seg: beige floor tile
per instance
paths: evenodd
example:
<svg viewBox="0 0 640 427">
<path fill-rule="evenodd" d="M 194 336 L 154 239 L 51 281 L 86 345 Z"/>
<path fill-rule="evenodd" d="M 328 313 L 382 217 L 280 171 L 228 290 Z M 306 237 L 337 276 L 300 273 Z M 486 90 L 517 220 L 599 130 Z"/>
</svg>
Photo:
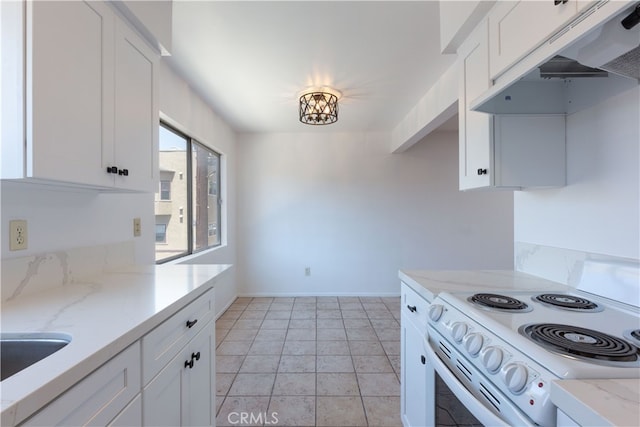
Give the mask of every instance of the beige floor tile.
<svg viewBox="0 0 640 427">
<path fill-rule="evenodd" d="M 388 357 L 391 364 L 396 374 L 400 375 L 401 369 L 401 356 L 399 355 L 389 355 Z"/>
<path fill-rule="evenodd" d="M 338 300 L 334 301 L 318 301 L 317 304 L 317 309 L 321 309 L 324 310 L 328 309 L 335 310 L 339 309 L 339 305 L 337 301 Z"/>
<path fill-rule="evenodd" d="M 300 302 L 296 301 L 293 306 L 293 311 L 311 311 L 316 310 L 316 303 L 314 302 L 304 303 L 306 302 Z"/>
<path fill-rule="evenodd" d="M 229 396 L 268 396 L 271 394 L 275 378 L 275 374 L 266 374 L 262 373 L 248 374 L 239 373 L 236 377 L 228 393 Z"/>
<path fill-rule="evenodd" d="M 400 329 L 399 327 L 397 328 L 390 328 L 378 329 L 377 328 L 376 333 L 380 341 L 384 341 L 399 340 L 400 338 Z"/>
<path fill-rule="evenodd" d="M 287 329 L 289 326 L 289 320 L 287 319 L 265 319 L 262 323 L 261 327 L 259 328 L 264 329 Z"/>
<path fill-rule="evenodd" d="M 394 319 L 390 319 L 386 318 L 388 319 L 370 319 L 372 325 L 373 325 L 374 329 L 395 328 L 399 328 L 400 324 Z"/>
<path fill-rule="evenodd" d="M 244 357 L 236 356 L 228 356 L 216 354 L 215 367 L 216 365 L 216 372 L 221 373 L 237 373 L 241 367 Z"/>
<path fill-rule="evenodd" d="M 362 311 L 363 307 L 361 303 L 359 302 L 354 302 L 342 303 L 341 301 L 339 305 L 341 310 L 358 310 Z"/>
<path fill-rule="evenodd" d="M 350 355 L 349 347 L 347 341 L 323 341 L 319 343 L 317 349 L 317 355 Z"/>
<path fill-rule="evenodd" d="M 216 348 L 223 342 L 225 337 L 228 332 L 228 330 L 223 330 L 221 331 L 216 331 L 215 334 L 216 344 Z"/>
<path fill-rule="evenodd" d="M 309 296 L 305 297 L 296 297 L 294 298 L 296 303 L 316 303 L 317 299 L 317 297 L 313 296 Z"/>
<path fill-rule="evenodd" d="M 382 356 L 366 356 L 368 355 L 360 356 L 356 356 L 352 356 L 354 365 L 356 372 L 369 373 L 394 373 L 393 368 L 388 359 L 386 355 Z"/>
<path fill-rule="evenodd" d="M 362 396 L 400 396 L 400 385 L 396 373 L 357 373 L 358 381 Z"/>
<path fill-rule="evenodd" d="M 368 318 L 366 312 L 362 309 L 358 310 L 342 310 L 342 317 L 345 319 L 349 318 L 356 319 L 356 318 L 361 319 L 366 319 Z"/>
<path fill-rule="evenodd" d="M 236 355 L 234 356 L 242 355 L 246 355 L 251 345 L 251 341 L 229 341 L 225 340 L 220 344 L 216 350 L 216 354 L 223 355 Z"/>
<path fill-rule="evenodd" d="M 336 396 L 360 395 L 356 375 L 352 373 L 316 373 L 317 381 L 317 395 Z"/>
<path fill-rule="evenodd" d="M 223 403 L 225 399 L 225 396 L 216 396 L 216 415 L 218 414 Z"/>
<path fill-rule="evenodd" d="M 232 328 L 236 322 L 235 320 L 217 320 L 215 323 L 216 331 L 224 329 L 228 329 L 227 330 Z M 259 327 L 259 323 L 258 326 L 253 326 L 255 327 Z"/>
<path fill-rule="evenodd" d="M 316 373 L 278 373 L 276 377 L 275 383 L 273 391 L 273 395 L 286 395 L 290 396 L 307 395 L 311 395 L 315 396 L 316 392 Z"/>
<path fill-rule="evenodd" d="M 349 346 L 352 355 L 363 355 L 380 356 L 385 355 L 384 350 L 379 341 L 349 341 Z"/>
<path fill-rule="evenodd" d="M 362 302 L 362 306 L 368 313 L 369 311 L 370 310 L 381 310 L 388 311 L 387 307 L 385 306 L 383 302 L 379 301 L 377 302 Z"/>
<path fill-rule="evenodd" d="M 293 340 L 301 341 L 316 340 L 316 328 L 308 328 L 306 329 L 289 329 L 286 336 L 288 340 L 295 341 Z"/>
<path fill-rule="evenodd" d="M 289 324 L 289 328 L 294 329 L 307 329 L 316 328 L 316 320 L 314 319 L 292 319 Z"/>
<path fill-rule="evenodd" d="M 366 328 L 346 328 L 347 338 L 350 340 L 373 341 L 378 340 L 377 336 L 373 328 L 370 327 Z"/>
<path fill-rule="evenodd" d="M 367 310 L 366 309 L 367 315 L 370 319 L 384 319 L 395 320 L 391 312 L 385 308 L 385 309 L 381 310 L 377 309 Z"/>
<path fill-rule="evenodd" d="M 360 298 L 355 296 L 353 297 L 338 297 L 338 301 L 342 304 L 343 303 L 358 303 L 360 302 Z"/>
<path fill-rule="evenodd" d="M 247 355 L 240 369 L 239 373 L 274 373 L 277 371 L 280 359 L 280 355 Z"/>
<path fill-rule="evenodd" d="M 339 329 L 317 329 L 317 341 L 330 341 L 345 340 L 347 339 L 344 327 Z"/>
<path fill-rule="evenodd" d="M 278 370 L 278 372 L 315 372 L 316 368 L 316 356 L 310 355 L 282 355 L 281 358 Z"/>
<path fill-rule="evenodd" d="M 253 303 L 261 303 L 259 302 L 266 303 L 270 303 L 274 301 L 274 297 L 253 297 L 251 301 Z"/>
<path fill-rule="evenodd" d="M 402 427 L 402 423 L 400 415 L 400 398 L 395 396 L 388 396 L 384 397 L 363 397 L 364 406 L 369 426 L 384 427 Z"/>
<path fill-rule="evenodd" d="M 319 329 L 326 328 L 333 329 L 337 329 L 344 328 L 345 327 L 342 319 L 335 319 L 327 318 L 325 319 L 317 319 L 317 328 Z"/>
<path fill-rule="evenodd" d="M 293 306 L 293 302 L 287 303 L 289 302 L 273 302 L 270 307 L 269 309 L 271 310 L 278 311 L 291 311 Z"/>
<path fill-rule="evenodd" d="M 317 372 L 354 372 L 354 369 L 352 361 L 351 356 L 332 356 L 318 355 L 317 358 Z"/>
<path fill-rule="evenodd" d="M 370 323 L 369 319 L 361 319 L 347 318 L 343 320 L 345 328 L 367 328 L 371 327 L 371 323 Z"/>
<path fill-rule="evenodd" d="M 255 338 L 256 341 L 261 341 L 265 340 L 272 341 L 284 341 L 287 333 L 287 329 L 260 329 L 257 334 Z"/>
<path fill-rule="evenodd" d="M 267 311 L 263 310 L 257 310 L 253 311 L 245 310 L 239 318 L 240 320 L 255 319 L 260 319 L 260 320 L 264 319 L 265 315 L 266 315 Z"/>
<path fill-rule="evenodd" d="M 274 303 L 284 303 L 293 304 L 295 300 L 295 298 L 293 297 L 274 297 L 273 300 Z"/>
<path fill-rule="evenodd" d="M 399 340 L 397 341 L 381 341 L 381 345 L 382 345 L 384 349 L 386 354 L 390 356 L 393 355 L 400 355 L 400 342 Z"/>
<path fill-rule="evenodd" d="M 245 422 L 241 424 L 241 417 L 248 421 L 251 421 L 250 415 L 253 414 L 255 420 L 257 420 L 259 414 L 267 414 L 269 402 L 269 396 L 259 397 L 253 397 L 239 396 L 235 397 L 229 396 L 224 401 L 216 418 L 216 426 L 224 427 L 229 426 L 259 426 L 264 424 L 264 415 L 260 416 L 260 422 Z"/>
<path fill-rule="evenodd" d="M 316 355 L 316 341 L 302 341 L 290 340 L 285 342 L 282 354 L 289 355 Z"/>
<path fill-rule="evenodd" d="M 218 396 L 222 395 L 223 396 L 227 394 L 236 375 L 232 373 L 216 373 L 216 379 L 215 383 L 216 387 L 216 395 Z"/>
<path fill-rule="evenodd" d="M 318 396 L 316 399 L 316 426 L 337 426 L 341 427 L 360 426 L 366 426 L 367 424 L 361 398 L 357 396 L 336 397 L 332 396 Z"/>
<path fill-rule="evenodd" d="M 273 414 L 274 418 L 277 418 L 277 426 L 289 426 L 294 427 L 315 426 L 315 396 L 273 396 L 269 406 L 268 414 Z"/>
<path fill-rule="evenodd" d="M 239 329 L 235 328 L 231 329 L 225 338 L 226 341 L 253 341 L 257 333 L 257 329 Z"/>
<path fill-rule="evenodd" d="M 261 319 L 239 319 L 233 324 L 233 329 L 256 329 L 260 328 L 262 321 Z M 216 328 L 217 326 L 219 322 L 216 322 Z"/>
<path fill-rule="evenodd" d="M 246 310 L 260 310 L 264 311 L 265 310 L 269 310 L 271 303 L 269 302 L 264 302 L 266 303 L 260 302 L 251 302 L 246 308 Z"/>
<path fill-rule="evenodd" d="M 317 311 L 317 318 L 320 319 L 342 319 L 342 315 L 340 310 L 322 309 L 323 310 L 319 309 Z"/>
<path fill-rule="evenodd" d="M 291 319 L 314 319 L 316 318 L 316 314 L 315 310 L 311 311 L 312 310 L 304 311 L 301 310 L 291 311 Z"/>
<path fill-rule="evenodd" d="M 219 320 L 230 320 L 234 321 L 236 320 L 242 315 L 243 311 L 239 310 L 228 310 L 220 316 Z"/>
<path fill-rule="evenodd" d="M 266 313 L 266 314 L 264 318 L 270 320 L 281 320 L 285 319 L 287 320 L 291 318 L 291 311 L 287 310 L 271 310 Z"/>
<path fill-rule="evenodd" d="M 254 341 L 248 352 L 248 355 L 279 355 L 282 353 L 284 341 L 279 340 L 277 341 L 268 341 Z"/>
</svg>

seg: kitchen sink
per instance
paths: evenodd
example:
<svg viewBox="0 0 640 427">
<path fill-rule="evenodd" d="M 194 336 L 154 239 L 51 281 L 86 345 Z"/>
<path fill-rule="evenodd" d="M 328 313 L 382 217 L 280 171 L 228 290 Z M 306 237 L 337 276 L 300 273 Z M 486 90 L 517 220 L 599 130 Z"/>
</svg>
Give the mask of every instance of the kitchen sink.
<svg viewBox="0 0 640 427">
<path fill-rule="evenodd" d="M 59 333 L 4 333 L 0 335 L 0 382 L 58 351 L 67 345 L 71 340 L 70 335 Z"/>
</svg>

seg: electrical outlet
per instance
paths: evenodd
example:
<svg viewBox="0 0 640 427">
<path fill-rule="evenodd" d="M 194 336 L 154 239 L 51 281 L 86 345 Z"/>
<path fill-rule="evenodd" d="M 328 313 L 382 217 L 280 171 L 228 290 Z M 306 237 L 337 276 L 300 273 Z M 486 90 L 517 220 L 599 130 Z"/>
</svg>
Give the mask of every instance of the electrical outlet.
<svg viewBox="0 0 640 427">
<path fill-rule="evenodd" d="M 311 274 L 311 269 L 310 267 L 306 267 L 305 270 L 305 276 L 310 276 Z"/>
<path fill-rule="evenodd" d="M 28 245 L 27 222 L 26 220 L 13 220 L 9 222 L 10 226 L 10 251 L 23 250 L 27 249 Z"/>
<path fill-rule="evenodd" d="M 134 237 L 140 237 L 141 235 L 141 219 L 139 218 L 134 218 L 133 221 L 133 233 Z"/>
</svg>

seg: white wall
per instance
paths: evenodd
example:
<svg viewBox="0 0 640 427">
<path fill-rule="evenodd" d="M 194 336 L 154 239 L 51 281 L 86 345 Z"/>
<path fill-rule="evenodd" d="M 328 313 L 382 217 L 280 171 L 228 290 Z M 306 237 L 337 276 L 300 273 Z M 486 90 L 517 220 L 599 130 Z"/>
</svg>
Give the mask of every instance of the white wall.
<svg viewBox="0 0 640 427">
<path fill-rule="evenodd" d="M 154 263 L 155 222 L 153 210 L 153 194 L 124 194 L 98 193 L 94 191 L 65 189 L 52 186 L 35 186 L 31 184 L 9 183 L 3 181 L 1 199 L 1 230 L 8 230 L 10 219 L 24 219 L 28 221 L 28 250 L 9 252 L 8 238 L 2 238 L 2 259 L 7 259 L 78 247 L 91 246 L 133 240 L 135 248 L 136 263 Z M 142 233 L 141 237 L 133 237 L 133 222 L 134 217 L 141 217 Z"/>
<path fill-rule="evenodd" d="M 231 304 L 237 295 L 236 284 L 236 182 L 236 134 L 196 93 L 168 64 L 163 56 L 160 69 L 160 110 L 161 118 L 200 142 L 222 154 L 221 180 L 222 184 L 222 218 L 223 230 L 221 247 L 188 257 L 177 263 L 204 264 L 234 264 L 233 268 L 223 277 L 219 279 L 216 285 L 216 297 L 215 306 L 217 314 L 221 314 L 227 306 Z"/>
<path fill-rule="evenodd" d="M 250 134 L 238 135 L 238 288 L 240 295 L 331 294 L 399 294 L 398 269 L 442 269 L 511 268 L 513 257 L 512 192 L 458 192 L 457 132 L 435 132 L 402 154 L 389 154 L 390 135 L 357 133 Z M 305 277 L 305 267 L 311 267 L 311 276 Z"/>
<path fill-rule="evenodd" d="M 559 189 L 516 193 L 514 204 L 515 225 L 514 236 L 516 241 L 635 259 L 640 257 L 640 90 L 636 88 L 609 99 L 593 107 L 568 116 L 567 121 L 567 186 Z"/>
</svg>

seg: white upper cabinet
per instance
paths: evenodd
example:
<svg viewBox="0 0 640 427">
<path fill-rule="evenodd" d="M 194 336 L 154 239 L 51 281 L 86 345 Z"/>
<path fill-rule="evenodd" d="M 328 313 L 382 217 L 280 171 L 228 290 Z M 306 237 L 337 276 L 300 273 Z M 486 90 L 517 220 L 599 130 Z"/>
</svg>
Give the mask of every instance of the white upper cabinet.
<svg viewBox="0 0 640 427">
<path fill-rule="evenodd" d="M 154 191 L 157 172 L 158 110 L 156 80 L 158 54 L 121 20 L 107 3 L 96 1 L 40 1 L 26 2 L 23 10 L 25 57 L 23 91 L 19 87 L 13 90 L 18 98 L 24 92 L 24 115 L 17 113 L 13 131 L 7 135 L 3 130 L 2 150 L 11 153 L 14 164 L 2 170 L 2 179 L 27 179 L 38 182 L 51 182 L 114 190 Z M 24 63 L 19 53 L 13 52 L 8 63 Z M 16 30 L 10 36 L 21 38 L 23 32 Z M 3 89 L 6 83 L 3 75 Z"/>
<path fill-rule="evenodd" d="M 561 186 L 565 185 L 565 115 L 506 115 L 498 116 L 470 110 L 470 103 L 491 86 L 488 41 L 488 24 L 485 19 L 458 50 L 459 70 L 459 190 L 498 188 L 513 189 Z"/>
<path fill-rule="evenodd" d="M 529 53 L 568 22 L 580 12 L 595 2 L 583 0 L 564 0 L 526 1 L 499 1 L 489 14 L 490 48 L 491 59 L 490 64 L 490 76 L 493 80 L 504 71 Z"/>
</svg>

